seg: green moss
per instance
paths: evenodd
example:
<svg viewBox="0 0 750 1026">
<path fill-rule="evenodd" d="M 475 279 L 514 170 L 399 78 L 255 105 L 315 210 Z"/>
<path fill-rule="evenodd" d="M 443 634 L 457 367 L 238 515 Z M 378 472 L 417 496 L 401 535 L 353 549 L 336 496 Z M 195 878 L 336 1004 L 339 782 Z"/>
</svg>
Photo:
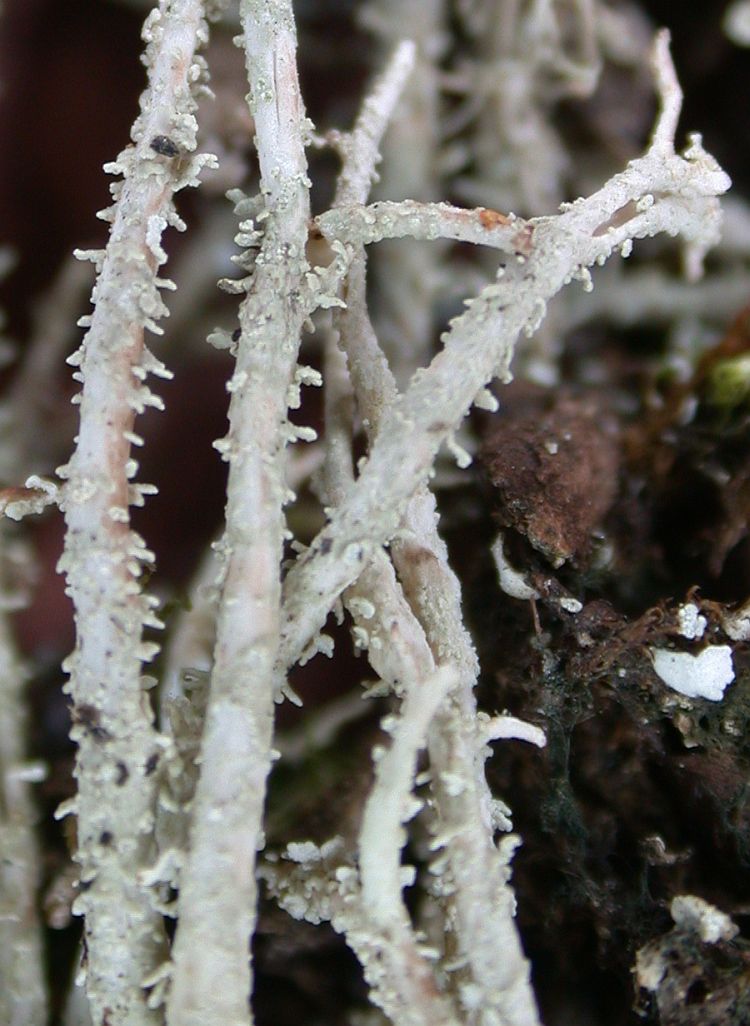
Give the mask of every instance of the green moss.
<svg viewBox="0 0 750 1026">
<path fill-rule="evenodd" d="M 734 409 L 747 401 L 750 396 L 750 354 L 744 354 L 719 361 L 712 368 L 708 378 L 706 390 L 706 400 L 713 406 L 726 410 Z"/>
</svg>

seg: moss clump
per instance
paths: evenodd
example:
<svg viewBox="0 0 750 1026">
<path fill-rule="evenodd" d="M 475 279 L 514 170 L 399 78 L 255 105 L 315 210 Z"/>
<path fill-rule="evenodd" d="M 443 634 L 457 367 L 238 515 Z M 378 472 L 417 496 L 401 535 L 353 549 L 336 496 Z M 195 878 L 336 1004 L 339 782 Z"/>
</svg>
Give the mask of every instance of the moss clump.
<svg viewBox="0 0 750 1026">
<path fill-rule="evenodd" d="M 750 395 L 750 354 L 744 354 L 719 361 L 711 369 L 706 384 L 706 400 L 711 405 L 727 411 L 734 409 L 747 402 Z"/>
</svg>

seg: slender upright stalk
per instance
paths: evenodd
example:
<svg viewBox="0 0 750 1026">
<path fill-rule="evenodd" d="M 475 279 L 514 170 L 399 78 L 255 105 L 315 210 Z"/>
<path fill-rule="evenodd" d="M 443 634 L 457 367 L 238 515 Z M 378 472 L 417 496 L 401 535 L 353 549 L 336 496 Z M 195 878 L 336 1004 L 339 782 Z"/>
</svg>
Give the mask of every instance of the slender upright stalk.
<svg viewBox="0 0 750 1026">
<path fill-rule="evenodd" d="M 0 1021 L 9 1026 L 23 1026 L 47 1021 L 47 998 L 44 978 L 42 937 L 37 908 L 38 890 L 40 882 L 40 860 L 34 828 L 35 813 L 28 783 L 25 747 L 26 729 L 23 687 L 27 680 L 14 646 L 5 609 L 0 612 Z M 3 524 L 1 540 L 4 547 L 13 544 L 7 524 Z"/>
<path fill-rule="evenodd" d="M 304 144 L 304 112 L 297 79 L 295 29 L 290 0 L 243 0 L 241 14 L 266 213 L 265 236 L 249 291 L 240 311 L 241 336 L 230 390 L 229 433 L 220 446 L 230 464 L 225 533 L 221 547 L 225 561 L 212 674 L 187 864 L 181 881 L 178 928 L 174 950 L 174 982 L 168 1010 L 169 1026 L 248 1026 L 251 983 L 249 946 L 256 919 L 255 853 L 262 845 L 266 778 L 270 767 L 274 698 L 273 666 L 277 658 L 280 623 L 280 568 L 283 541 L 284 449 L 289 436 L 286 395 L 295 373 L 301 326 L 307 314 L 300 301 L 300 288 L 307 265 L 305 258 L 309 205 Z"/>
<path fill-rule="evenodd" d="M 141 640 L 144 625 L 157 625 L 149 599 L 140 590 L 141 566 L 151 558 L 141 538 L 130 529 L 128 507 L 147 489 L 130 484 L 137 467 L 131 457 L 133 418 L 147 405 L 161 405 L 143 383 L 148 372 L 166 375 L 164 368 L 144 347 L 144 329 L 157 330 L 154 321 L 166 311 L 158 292 L 157 270 L 166 258 L 159 240 L 167 223 L 178 223 L 172 202 L 175 190 L 194 181 L 201 162 L 189 154 L 195 148 L 194 92 L 204 72 L 195 55 L 207 34 L 201 0 L 165 0 L 147 19 L 144 30 L 149 81 L 133 133 L 133 143 L 110 168 L 125 177 L 113 190 L 115 204 L 105 215 L 112 225 L 106 252 L 88 254 L 99 270 L 92 317 L 83 319 L 89 329 L 74 361 L 81 366 L 80 426 L 76 449 L 60 476 L 67 479 L 62 500 L 67 526 L 65 552 L 60 562 L 75 609 L 78 642 L 67 664 L 72 695 L 78 793 L 72 808 L 77 814 L 80 891 L 75 910 L 84 915 L 87 952 L 87 991 L 95 1024 L 142 1026 L 162 1022 L 161 1011 L 150 1007 L 143 981 L 166 954 L 163 924 L 137 874 L 154 858 L 153 824 L 158 764 L 162 748 L 142 680 L 142 663 L 153 656 L 155 646 Z"/>
</svg>

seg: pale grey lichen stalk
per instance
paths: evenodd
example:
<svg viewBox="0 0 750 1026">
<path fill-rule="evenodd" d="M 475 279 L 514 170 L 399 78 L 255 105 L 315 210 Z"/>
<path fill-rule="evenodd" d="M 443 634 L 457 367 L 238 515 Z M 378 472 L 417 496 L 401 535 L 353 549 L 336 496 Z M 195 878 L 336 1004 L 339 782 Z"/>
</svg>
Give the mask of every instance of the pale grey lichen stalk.
<svg viewBox="0 0 750 1026">
<path fill-rule="evenodd" d="M 454 668 L 437 674 L 422 628 L 402 595 L 391 562 L 383 551 L 378 553 L 342 597 L 353 621 L 354 645 L 368 651 L 369 661 L 385 687 L 402 697 L 401 716 L 387 727 L 394 740 L 388 751 L 375 753 L 375 782 L 365 803 L 357 846 L 358 880 L 357 899 L 336 915 L 336 922 L 361 962 L 372 999 L 392 1021 L 419 1026 L 455 1023 L 458 1010 L 449 996 L 441 993 L 424 946 L 419 943 L 402 895 L 408 869 L 401 866 L 401 853 L 407 836 L 402 826 L 420 807 L 412 795 L 418 750 L 426 744 L 427 725 L 457 677 Z M 340 504 L 353 483 L 351 376 L 369 435 L 376 430 L 380 408 L 394 397 L 395 385 L 369 319 L 365 295 L 365 252 L 360 242 L 352 257 L 345 286 L 347 307 L 337 312 L 326 353 L 326 449 L 325 482 L 327 503 Z M 413 47 L 401 45 L 371 93 L 344 148 L 345 158 L 334 202 L 334 211 L 343 203 L 365 202 L 378 158 L 378 145 L 413 59 Z M 339 339 L 349 368 L 335 344 Z"/>
<path fill-rule="evenodd" d="M 675 153 L 672 142 L 675 113 L 681 98 L 673 76 L 666 34 L 660 35 L 654 55 L 664 112 L 656 127 L 651 148 L 589 198 L 580 199 L 559 214 L 530 220 L 533 234 L 532 252 L 499 270 L 497 281 L 485 288 L 443 336 L 443 348 L 426 370 L 416 372 L 407 390 L 384 415 L 376 443 L 356 485 L 311 547 L 290 572 L 285 584 L 287 619 L 282 636 L 282 653 L 289 666 L 320 627 L 337 595 L 354 579 L 375 548 L 393 538 L 411 496 L 428 477 L 436 452 L 458 427 L 481 389 L 495 376 L 507 379 L 516 339 L 521 332 L 532 333 L 544 318 L 547 302 L 565 285 L 576 279 L 590 287 L 590 268 L 620 250 L 629 251 L 633 240 L 664 232 L 686 239 L 686 262 L 691 273 L 698 272 L 701 256 L 717 239 L 721 213 L 716 198 L 729 187 L 729 180 L 695 137 L 683 157 Z"/>
<path fill-rule="evenodd" d="M 21 658 L 14 635 L 12 615 L 30 601 L 33 572 L 29 567 L 31 554 L 16 525 L 0 521 L 0 1021 L 15 1026 L 48 1020 L 48 996 L 45 976 L 42 926 L 38 909 L 38 895 L 43 873 L 36 830 L 38 817 L 31 786 L 45 777 L 45 765 L 30 760 L 27 746 L 29 729 L 28 696 L 30 665 Z M 49 384 L 49 376 L 43 373 L 38 334 L 25 359 L 24 372 L 31 366 L 41 373 L 31 375 L 32 389 L 18 379 L 0 406 L 0 481 L 5 485 L 28 474 L 31 436 L 40 432 L 39 402 L 31 406 L 28 395 L 40 394 Z M 56 354 L 54 329 L 42 337 Z M 6 504 L 6 515 L 13 512 L 12 502 Z"/>
<path fill-rule="evenodd" d="M 511 1024 L 536 1023 L 537 1015 L 528 972 L 513 922 L 514 899 L 507 889 L 507 862 L 492 845 L 490 797 L 485 780 L 473 690 L 477 672 L 476 655 L 461 617 L 459 585 L 447 563 L 447 552 L 437 533 L 435 499 L 423 483 L 407 505 L 402 531 L 390 547 L 400 586 L 384 553 L 379 550 L 342 597 L 355 623 L 355 643 L 367 649 L 370 662 L 383 681 L 403 699 L 404 717 L 417 700 L 430 709 L 437 666 L 449 667 L 456 679 L 456 697 L 435 704 L 429 746 L 435 836 L 440 836 L 438 861 L 446 854 L 450 875 L 458 884 L 445 915 L 457 935 L 457 946 L 469 976 L 458 989 L 454 1015 L 460 1016 L 460 1007 L 490 1025 L 501 1015 Z M 374 999 L 394 1021 L 419 1021 L 422 1014 L 441 1022 L 449 1012 L 409 928 L 393 864 L 402 846 L 398 801 L 387 810 L 382 781 L 405 769 L 396 732 L 391 748 L 376 764 L 376 783 L 365 807 L 358 847 L 363 900 L 370 911 L 370 943 L 359 952 Z M 369 320 L 365 294 L 364 255 L 356 247 L 346 282 L 347 309 L 337 314 L 342 348 L 347 355 L 353 390 L 372 446 L 399 391 Z M 340 482 L 329 489 L 329 497 L 340 507 L 351 484 L 341 466 L 347 455 L 340 423 L 344 395 L 338 395 L 340 372 L 330 360 L 325 383 L 339 398 L 329 398 L 331 412 L 326 425 L 329 478 Z M 435 227 L 442 215 L 446 235 L 454 223 L 474 222 L 484 233 L 479 217 L 490 212 L 465 212 L 443 205 L 422 206 L 410 202 L 374 205 L 387 211 L 380 222 L 389 226 L 402 215 L 413 226 L 426 213 L 425 222 Z M 345 163 L 343 181 L 360 183 L 339 188 L 329 219 L 357 209 L 343 204 L 367 199 L 368 174 L 350 175 Z M 377 104 L 370 98 L 350 138 L 349 161 L 358 152 L 371 152 L 375 132 L 366 130 Z M 514 252 L 523 227 L 495 213 L 491 225 L 512 226 L 500 244 Z M 388 986 L 384 987 L 370 948 L 380 953 Z M 414 1007 L 414 981 L 422 981 L 423 1007 Z M 364 226 L 372 220 L 371 212 L 366 209 Z"/>
<path fill-rule="evenodd" d="M 167 224 L 181 225 L 173 206 L 174 191 L 193 183 L 206 158 L 195 157 L 195 105 L 205 68 L 196 53 L 208 36 L 201 0 L 166 0 L 146 18 L 144 33 L 149 80 L 129 146 L 108 169 L 124 178 L 112 188 L 115 203 L 103 216 L 112 223 L 106 251 L 87 254 L 99 271 L 93 294 L 94 312 L 83 321 L 88 330 L 80 350 L 70 362 L 80 366 L 80 427 L 74 456 L 59 472 L 65 483 L 61 502 L 67 525 L 65 552 L 60 562 L 75 609 L 78 642 L 68 663 L 77 755 L 77 797 L 66 810 L 77 813 L 80 891 L 75 910 L 85 917 L 87 991 L 94 1021 L 136 1026 L 161 1021 L 161 1012 L 150 1005 L 145 980 L 167 954 L 162 919 L 137 875 L 155 856 L 153 830 L 158 767 L 165 743 L 154 728 L 142 667 L 158 647 L 142 638 L 145 626 L 159 626 L 150 598 L 142 593 L 139 578 L 152 556 L 129 525 L 129 505 L 141 504 L 148 487 L 132 483 L 138 467 L 130 451 L 140 441 L 133 432 L 134 417 L 146 407 L 162 405 L 144 382 L 148 374 L 168 376 L 164 366 L 144 347 L 144 330 L 159 331 L 155 321 L 166 312 L 158 290 L 171 284 L 157 278 L 166 257 L 159 240 Z"/>
<path fill-rule="evenodd" d="M 464 118 L 474 126 L 474 144 L 465 159 L 475 158 L 477 167 L 475 175 L 463 174 L 457 182 L 460 195 L 470 203 L 486 203 L 527 212 L 555 209 L 564 193 L 563 182 L 569 169 L 566 149 L 549 116 L 561 98 L 588 96 L 595 87 L 600 68 L 600 56 L 596 41 L 596 25 L 601 5 L 594 0 L 543 0 L 537 3 L 521 3 L 516 0 L 479 0 L 458 5 L 467 33 L 473 38 L 478 60 L 455 74 L 457 93 L 466 92 Z"/>
<path fill-rule="evenodd" d="M 532 231 L 523 219 L 484 208 L 467 209 L 444 203 L 421 203 L 406 200 L 398 202 L 382 201 L 366 206 L 340 204 L 316 218 L 316 224 L 327 238 L 367 245 L 386 239 L 408 238 L 423 240 L 452 239 L 500 249 L 510 254 L 528 255 L 532 241 Z"/>
<path fill-rule="evenodd" d="M 16 651 L 8 618 L 9 598 L 8 565 L 2 567 L 3 589 L 0 611 L 0 1021 L 11 1026 L 47 1021 L 47 997 L 43 966 L 43 942 L 37 907 L 37 895 L 41 877 L 38 845 L 35 833 L 36 816 L 29 785 L 43 776 L 43 767 L 31 765 L 25 750 L 27 719 L 25 714 L 24 689 L 28 682 L 23 665 Z M 8 525 L 3 523 L 0 535 L 4 548 L 3 559 L 7 565 L 7 552 L 13 545 Z"/>
<path fill-rule="evenodd" d="M 31 787 L 47 775 L 47 766 L 29 760 L 27 746 L 30 722 L 27 706 L 32 663 L 21 658 L 14 637 L 13 613 L 30 602 L 36 572 L 29 569 L 31 553 L 16 524 L 0 523 L 0 812 L 0 1022 L 21 1026 L 48 1020 L 42 925 L 37 903 L 43 876 L 37 832 L 38 813 Z M 10 489 L 19 495 L 3 503 L 6 516 L 16 519 L 57 499 L 53 482 L 28 475 L 30 470 L 48 474 L 59 457 L 60 438 L 46 426 L 62 355 L 75 332 L 75 311 L 81 306 L 92 277 L 91 269 L 71 258 L 66 261 L 46 301 L 37 310 L 33 333 L 14 381 L 0 407 L 0 482 L 26 481 L 26 489 Z"/>
<path fill-rule="evenodd" d="M 441 196 L 441 159 L 444 99 L 440 86 L 440 67 L 448 41 L 449 4 L 444 0 L 372 0 L 362 8 L 361 20 L 370 28 L 386 53 L 405 38 L 413 41 L 416 50 L 414 64 L 398 105 L 391 115 L 381 146 L 382 160 L 374 195 L 393 201 L 435 201 Z M 426 248 L 411 240 L 384 244 L 371 256 L 370 273 L 373 315 L 380 342 L 399 387 L 404 387 L 413 370 L 427 362 L 434 333 L 435 309 L 440 287 L 440 268 L 447 246 L 443 241 Z"/>
<path fill-rule="evenodd" d="M 220 546 L 224 564 L 214 656 L 187 862 L 181 880 L 172 987 L 168 1008 L 169 1026 L 239 1026 L 250 1022 L 249 997 L 252 990 L 248 946 L 255 925 L 257 894 L 254 869 L 256 852 L 262 845 L 266 777 L 270 768 L 274 699 L 273 668 L 277 658 L 280 619 L 280 566 L 283 539 L 284 449 L 290 437 L 286 396 L 294 377 L 302 324 L 309 312 L 302 300 L 309 212 L 307 166 L 303 143 L 308 132 L 297 79 L 295 26 L 289 0 L 243 0 L 241 13 L 264 201 L 264 237 L 246 299 L 240 309 L 241 336 L 230 390 L 229 433 L 219 446 L 229 465 L 225 534 Z"/>
<path fill-rule="evenodd" d="M 365 977 L 374 977 L 384 1010 L 392 1021 L 417 1026 L 448 1025 L 458 1017 L 458 1010 L 448 996 L 440 994 L 432 968 L 415 942 L 410 916 L 400 896 L 410 868 L 401 865 L 401 854 L 406 838 L 403 826 L 419 811 L 421 803 L 412 794 L 419 752 L 426 744 L 428 726 L 450 689 L 458 681 L 455 668 L 446 667 L 427 677 L 412 680 L 403 700 L 400 717 L 387 720 L 383 725 L 392 736 L 390 748 L 376 753 L 375 779 L 364 809 L 358 841 L 358 862 L 361 881 L 361 900 L 367 915 L 369 932 L 380 955 L 379 959 L 364 959 Z"/>
</svg>

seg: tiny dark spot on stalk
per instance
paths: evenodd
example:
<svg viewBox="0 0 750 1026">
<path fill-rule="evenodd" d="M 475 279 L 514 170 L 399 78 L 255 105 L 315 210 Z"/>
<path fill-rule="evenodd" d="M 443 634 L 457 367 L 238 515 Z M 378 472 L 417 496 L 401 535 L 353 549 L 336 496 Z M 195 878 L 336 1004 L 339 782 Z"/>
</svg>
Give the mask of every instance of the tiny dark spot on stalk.
<svg viewBox="0 0 750 1026">
<path fill-rule="evenodd" d="M 129 778 L 129 771 L 125 763 L 121 761 L 116 762 L 117 776 L 115 782 L 117 786 L 123 786 Z"/>
<path fill-rule="evenodd" d="M 100 835 L 99 840 L 100 844 L 104 846 L 108 846 L 112 843 L 113 839 L 113 834 L 109 831 L 103 831 Z"/>
<path fill-rule="evenodd" d="M 159 155 L 171 158 L 176 157 L 179 153 L 179 148 L 174 141 L 165 135 L 158 135 L 153 137 L 150 142 L 150 146 L 152 150 Z"/>
<path fill-rule="evenodd" d="M 320 549 L 321 555 L 327 555 L 331 551 L 332 547 L 332 540 L 329 538 L 324 538 L 321 544 Z"/>
<path fill-rule="evenodd" d="M 94 740 L 98 742 L 104 742 L 110 740 L 112 736 L 109 730 L 100 724 L 100 711 L 93 705 L 86 703 L 82 703 L 75 706 L 73 713 L 73 722 L 81 725 L 92 738 Z"/>
<path fill-rule="evenodd" d="M 152 774 L 155 770 L 158 764 L 159 760 L 159 753 L 152 753 L 146 761 L 145 766 L 145 775 L 148 776 Z"/>
<path fill-rule="evenodd" d="M 232 341 L 235 342 L 239 341 L 241 334 L 241 328 L 237 328 L 232 332 L 231 337 Z"/>
</svg>

